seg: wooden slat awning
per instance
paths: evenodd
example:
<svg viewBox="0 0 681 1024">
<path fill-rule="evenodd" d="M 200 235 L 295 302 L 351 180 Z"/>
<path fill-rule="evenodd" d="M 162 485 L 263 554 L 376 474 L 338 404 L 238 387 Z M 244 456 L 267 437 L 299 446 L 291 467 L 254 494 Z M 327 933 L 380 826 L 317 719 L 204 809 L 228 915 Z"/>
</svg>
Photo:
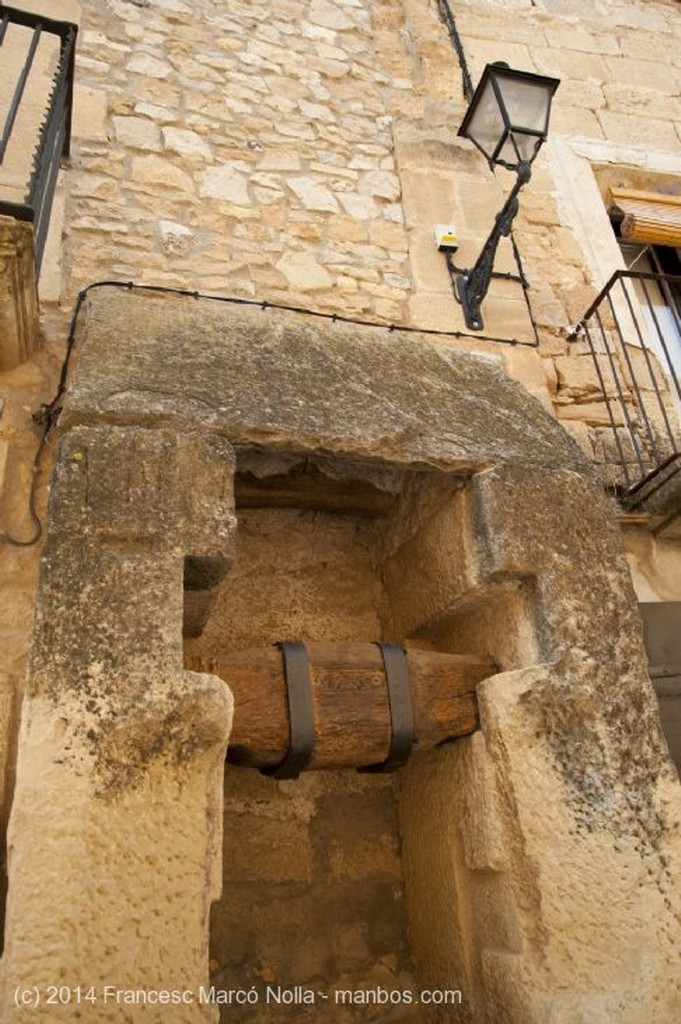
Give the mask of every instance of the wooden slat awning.
<svg viewBox="0 0 681 1024">
<path fill-rule="evenodd" d="M 676 195 L 628 189 L 610 188 L 609 193 L 610 207 L 618 209 L 625 215 L 621 225 L 621 235 L 626 241 L 669 246 L 681 246 L 681 195 Z"/>
</svg>

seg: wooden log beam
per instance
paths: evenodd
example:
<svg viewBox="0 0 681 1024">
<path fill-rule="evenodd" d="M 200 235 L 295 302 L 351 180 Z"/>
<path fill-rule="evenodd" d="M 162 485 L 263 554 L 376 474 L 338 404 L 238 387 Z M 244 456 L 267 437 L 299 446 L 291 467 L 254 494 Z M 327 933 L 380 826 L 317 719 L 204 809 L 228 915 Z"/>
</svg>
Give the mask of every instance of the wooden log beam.
<svg viewBox="0 0 681 1024">
<path fill-rule="evenodd" d="M 315 748 L 309 767 L 313 769 L 368 766 L 384 761 L 390 749 L 391 729 L 389 701 L 381 650 L 376 644 L 312 643 L 307 645 L 315 723 Z M 186 665 L 190 670 L 215 673 L 229 685 L 235 700 L 234 720 L 227 760 L 232 764 L 255 767 L 279 765 L 288 751 L 290 732 L 287 693 L 282 654 L 277 646 L 238 651 L 218 658 L 194 658 Z M 416 750 L 434 747 L 448 740 L 474 732 L 479 726 L 476 685 L 497 670 L 492 660 L 471 655 L 456 655 L 413 649 L 407 651 L 413 708 Z"/>
</svg>

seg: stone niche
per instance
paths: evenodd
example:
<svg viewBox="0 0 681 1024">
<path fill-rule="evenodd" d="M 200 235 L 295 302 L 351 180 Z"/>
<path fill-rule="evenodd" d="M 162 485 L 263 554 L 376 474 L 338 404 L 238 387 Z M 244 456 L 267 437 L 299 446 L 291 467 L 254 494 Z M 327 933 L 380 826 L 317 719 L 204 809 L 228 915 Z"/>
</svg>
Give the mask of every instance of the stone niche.
<svg viewBox="0 0 681 1024">
<path fill-rule="evenodd" d="M 519 577 L 478 588 L 470 584 L 469 473 L 411 469 L 321 456 L 277 454 L 245 449 L 237 453 L 235 488 L 237 524 L 235 562 L 223 582 L 202 635 L 185 644 L 187 664 L 286 639 L 347 642 L 397 640 L 413 647 L 456 653 L 492 654 L 500 671 L 538 663 L 531 581 Z M 226 767 L 222 898 L 212 907 L 212 983 L 227 990 L 265 982 L 333 993 L 338 990 L 417 993 L 421 966 L 412 942 L 421 900 L 404 889 L 408 881 L 432 870 L 416 849 L 413 864 L 402 864 L 402 834 L 421 829 L 413 807 L 402 799 L 402 777 L 418 771 L 434 772 L 447 756 L 445 749 L 432 752 L 430 762 L 417 751 L 402 774 L 362 775 L 351 770 L 302 773 L 297 781 L 277 782 L 251 769 Z M 451 1008 L 460 1016 L 472 998 L 459 967 L 440 979 L 441 989 L 449 978 Z M 426 1020 L 422 1005 L 383 1005 L 383 1020 Z M 243 1012 L 243 1020 L 286 1020 L 291 1008 L 270 1005 Z M 426 800 L 439 789 L 435 775 L 424 784 Z M 319 1020 L 318 1004 L 299 1019 Z M 341 1006 L 330 1019 L 343 1019 Z"/>
<path fill-rule="evenodd" d="M 667 1024 L 678 1011 L 673 940 L 679 797 L 648 679 L 633 591 L 609 508 L 578 449 L 545 410 L 491 360 L 410 336 L 186 299 L 160 299 L 107 287 L 90 293 L 87 327 L 62 420 L 13 810 L 5 977 L 8 994 L 38 971 L 88 962 L 95 983 L 114 974 L 128 987 L 214 986 L 219 990 L 256 989 L 259 1003 L 239 1008 L 240 1021 L 291 1020 L 292 1004 L 266 1001 L 265 990 L 312 991 L 316 1002 L 295 1004 L 296 1020 L 463 1021 L 472 1024 Z M 491 656 L 497 668 L 476 688 L 481 727 L 473 734 L 413 756 L 394 776 L 315 771 L 281 782 L 224 763 L 230 719 L 229 694 L 218 677 L 193 671 L 196 660 L 290 639 L 313 641 L 397 641 L 410 648 Z M 36 893 L 76 843 L 83 873 L 64 877 L 64 900 L 48 908 Z M 183 1006 L 182 1021 L 218 1020 L 218 1006 Z M 32 949 L 48 950 L 37 969 Z"/>
</svg>

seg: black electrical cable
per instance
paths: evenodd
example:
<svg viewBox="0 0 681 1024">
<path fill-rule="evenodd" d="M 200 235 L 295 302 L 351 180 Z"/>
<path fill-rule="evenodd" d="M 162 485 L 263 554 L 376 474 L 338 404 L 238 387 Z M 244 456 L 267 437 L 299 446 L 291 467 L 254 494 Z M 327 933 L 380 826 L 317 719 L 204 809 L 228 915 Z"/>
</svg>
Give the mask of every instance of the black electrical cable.
<svg viewBox="0 0 681 1024">
<path fill-rule="evenodd" d="M 36 510 L 37 482 L 41 460 L 51 431 L 61 412 L 61 400 L 67 389 L 69 367 L 75 345 L 78 320 L 81 310 L 89 292 L 98 288 L 107 287 L 180 296 L 259 308 L 264 311 L 271 309 L 329 320 L 333 322 L 384 329 L 390 332 L 416 333 L 436 337 L 469 338 L 473 340 L 516 345 L 532 346 L 531 342 L 465 332 L 457 330 L 448 331 L 404 325 L 388 324 L 269 301 L 233 296 L 210 295 L 195 290 L 181 289 L 168 286 L 139 284 L 132 282 L 104 280 L 91 283 L 78 294 L 70 323 L 65 354 L 55 395 L 49 403 L 42 405 L 33 416 L 34 421 L 43 425 L 43 432 L 34 456 L 31 487 L 29 494 L 29 514 L 34 525 L 34 532 L 28 540 L 19 540 L 4 532 L 0 532 L 0 542 L 19 547 L 28 547 L 37 543 L 42 535 L 42 526 Z"/>
<path fill-rule="evenodd" d="M 463 46 L 457 27 L 453 12 L 451 8 L 448 0 L 438 0 L 438 5 L 441 17 L 447 28 L 450 38 L 458 57 L 462 76 L 462 83 L 464 95 L 466 99 L 469 103 L 474 93 L 474 89 Z"/>
<path fill-rule="evenodd" d="M 444 337 L 534 347 L 534 343 L 514 338 L 501 337 L 457 330 L 444 330 L 391 323 L 385 323 L 302 307 L 266 300 L 208 294 L 199 291 L 166 286 L 141 284 L 130 281 L 126 282 L 103 280 L 91 284 L 80 293 L 78 300 L 80 304 L 90 291 L 102 287 L 109 287 L 146 292 L 177 295 L 204 300 L 259 308 L 264 311 L 271 309 L 319 318 L 337 322 L 386 330 L 391 333 L 395 332 L 414 333 L 438 337 Z"/>
</svg>

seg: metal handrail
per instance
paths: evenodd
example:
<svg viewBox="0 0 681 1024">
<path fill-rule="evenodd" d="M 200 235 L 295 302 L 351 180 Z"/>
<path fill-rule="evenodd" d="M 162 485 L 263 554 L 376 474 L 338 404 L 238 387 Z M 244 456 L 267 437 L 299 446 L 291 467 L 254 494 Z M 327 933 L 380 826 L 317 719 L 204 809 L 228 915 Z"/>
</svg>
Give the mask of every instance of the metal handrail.
<svg viewBox="0 0 681 1024">
<path fill-rule="evenodd" d="M 22 69 L 17 80 L 0 138 L 0 166 L 4 159 L 40 42 L 45 33 L 59 38 L 59 54 L 42 122 L 37 132 L 36 142 L 32 157 L 32 170 L 26 182 L 26 192 L 23 201 L 17 202 L 0 199 L 0 214 L 33 224 L 36 271 L 40 269 L 49 222 L 60 161 L 69 155 L 70 146 L 77 26 L 69 22 L 59 21 L 8 6 L 0 3 L 0 47 L 5 45 L 13 25 L 31 29 L 32 34 Z"/>
<path fill-rule="evenodd" d="M 681 342 L 681 321 L 673 293 L 674 288 L 681 290 L 681 276 L 630 270 L 618 270 L 608 280 L 577 325 L 572 328 L 568 340 L 585 339 L 594 364 L 619 465 L 619 478 L 615 486 L 625 498 L 636 492 L 643 484 L 681 455 L 681 384 L 670 345 L 670 339 L 659 316 L 660 305 L 652 300 L 651 287 L 658 286 Z M 635 351 L 641 351 L 642 359 L 637 361 L 634 357 Z M 641 294 L 634 292 L 638 284 Z"/>
</svg>

